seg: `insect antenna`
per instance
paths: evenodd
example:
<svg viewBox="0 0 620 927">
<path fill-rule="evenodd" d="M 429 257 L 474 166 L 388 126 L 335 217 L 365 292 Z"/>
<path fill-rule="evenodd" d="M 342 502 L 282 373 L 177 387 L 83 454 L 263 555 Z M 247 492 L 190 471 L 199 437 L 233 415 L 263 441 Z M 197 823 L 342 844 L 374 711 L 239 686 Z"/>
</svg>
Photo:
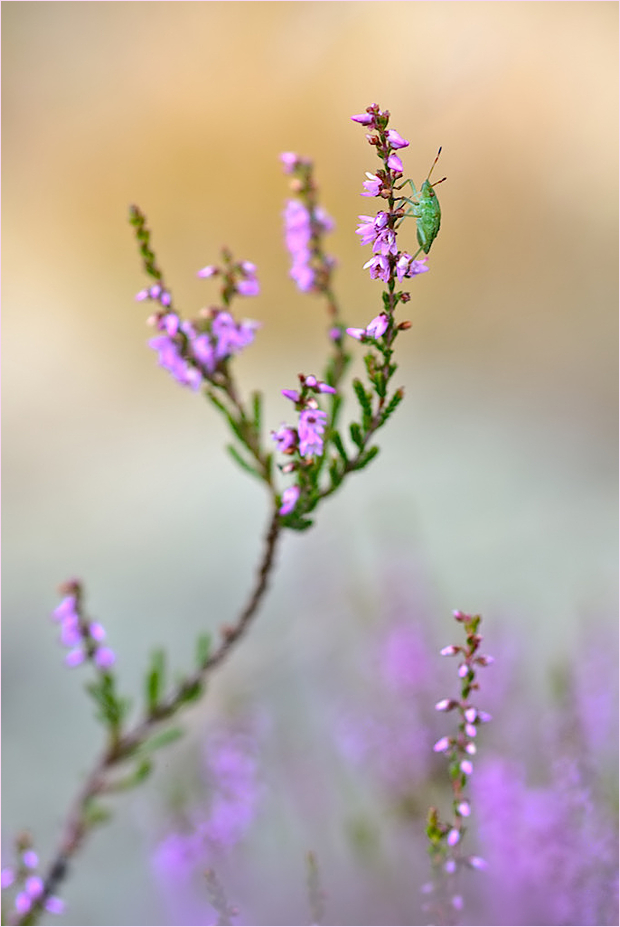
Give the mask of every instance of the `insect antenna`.
<svg viewBox="0 0 620 927">
<path fill-rule="evenodd" d="M 427 180 L 429 180 L 432 172 L 440 156 L 442 150 L 442 146 L 440 146 L 435 159 L 427 176 Z M 445 177 L 431 185 L 433 187 L 439 184 L 447 179 L 447 177 Z"/>
</svg>

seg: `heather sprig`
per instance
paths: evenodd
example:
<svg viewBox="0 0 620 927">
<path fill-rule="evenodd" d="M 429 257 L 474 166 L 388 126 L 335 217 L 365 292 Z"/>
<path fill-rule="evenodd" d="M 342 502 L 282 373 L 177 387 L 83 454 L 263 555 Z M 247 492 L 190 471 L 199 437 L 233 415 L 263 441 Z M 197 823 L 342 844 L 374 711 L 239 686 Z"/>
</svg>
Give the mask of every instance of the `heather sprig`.
<svg viewBox="0 0 620 927">
<path fill-rule="evenodd" d="M 465 867 L 481 870 L 488 866 L 481 857 L 463 854 L 462 844 L 472 810 L 468 787 L 474 768 L 471 758 L 477 753 L 476 741 L 479 724 L 491 721 L 491 716 L 474 705 L 470 696 L 480 688 L 476 676 L 477 669 L 493 663 L 493 657 L 478 652 L 483 637 L 478 633 L 481 617 L 454 611 L 454 619 L 463 625 L 466 637 L 465 644 L 449 645 L 441 650 L 441 656 L 459 656 L 461 660 L 458 669 L 460 698 L 445 698 L 436 703 L 435 710 L 442 712 L 456 711 L 458 718 L 457 733 L 444 736 L 435 743 L 433 750 L 446 756 L 452 791 L 452 813 L 449 819 L 443 821 L 437 808 L 431 807 L 428 814 L 427 833 L 433 880 L 422 889 L 429 896 L 423 908 L 432 914 L 436 924 L 455 924 L 463 904 L 463 897 L 457 890 L 460 871 Z"/>
<path fill-rule="evenodd" d="M 364 197 L 381 197 L 388 205 L 374 217 L 363 217 L 362 243 L 373 243 L 373 257 L 365 266 L 385 284 L 380 313 L 363 329 L 345 328 L 333 288 L 334 259 L 324 251 L 323 240 L 334 224 L 320 204 L 311 161 L 289 152 L 281 156 L 294 195 L 285 208 L 285 238 L 293 259 L 291 275 L 301 292 L 319 295 L 326 303 L 330 350 L 322 376 L 299 374 L 299 388 L 281 390 L 292 403 L 298 420 L 270 433 L 285 461 L 277 468 L 283 476 L 293 475 L 293 483 L 282 489 L 278 483 L 273 451 L 263 444 L 262 394 L 255 390 L 246 401 L 234 380 L 234 358 L 252 343 L 260 323 L 235 317 L 237 299 L 259 295 L 256 265 L 223 248 L 220 263 L 203 266 L 197 276 L 220 283 L 219 301 L 200 310 L 194 318 L 184 318 L 174 302 L 152 248 L 145 216 L 136 205 L 129 210 L 145 272 L 152 281 L 135 299 L 155 304 L 148 321 L 157 333 L 147 344 L 157 353 L 158 363 L 181 385 L 203 394 L 225 419 L 235 441 L 227 447 L 235 462 L 266 485 L 272 506 L 263 540 L 263 552 L 248 599 L 233 623 L 222 627 L 219 642 L 212 648 L 209 634 L 198 637 L 194 669 L 169 684 L 164 651 L 154 651 L 145 671 L 144 705 L 130 726 L 130 701 L 119 694 L 114 667 L 117 656 L 103 642 L 105 635 L 102 625 L 86 616 L 82 583 L 74 579 L 61 588 L 62 600 L 52 615 L 61 627 L 61 644 L 70 648 L 67 665 L 89 664 L 96 677 L 85 686 L 96 704 L 97 718 L 105 730 L 105 744 L 69 810 L 55 854 L 44 876 L 25 874 L 23 858 L 17 868 L 4 870 L 3 883 L 23 886 L 8 923 L 34 924 L 42 911 L 60 907 L 54 892 L 67 873 L 70 862 L 92 829 L 110 817 L 100 798 L 139 785 L 152 771 L 151 753 L 181 736 L 179 728 L 156 729 L 204 693 L 205 683 L 246 632 L 264 598 L 274 568 L 277 545 L 284 528 L 302 531 L 314 524 L 308 516 L 327 497 L 336 491 L 350 473 L 363 469 L 379 452 L 371 440 L 403 399 L 402 387 L 391 393 L 390 382 L 397 368 L 393 358 L 395 338 L 411 324 L 395 320 L 396 308 L 411 297 L 396 285 L 427 270 L 425 263 L 398 249 L 397 230 L 407 214 L 397 193 L 404 169 L 397 151 L 409 144 L 394 130 L 388 129 L 389 113 L 374 105 L 362 116 L 351 117 L 369 128 L 368 138 L 383 166 L 364 183 Z M 343 380 L 352 357 L 346 347 L 346 333 L 369 348 L 364 359 L 368 384 L 356 378 L 351 386 L 360 408 L 359 419 L 349 423 L 349 449 L 337 424 L 344 400 Z"/>
</svg>

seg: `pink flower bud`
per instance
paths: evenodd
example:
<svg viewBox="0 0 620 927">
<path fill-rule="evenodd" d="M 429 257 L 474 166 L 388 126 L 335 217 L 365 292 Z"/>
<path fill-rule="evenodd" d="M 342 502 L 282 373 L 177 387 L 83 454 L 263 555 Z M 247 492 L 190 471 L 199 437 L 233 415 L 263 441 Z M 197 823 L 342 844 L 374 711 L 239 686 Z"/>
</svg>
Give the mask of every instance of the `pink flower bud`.
<svg viewBox="0 0 620 927">
<path fill-rule="evenodd" d="M 435 743 L 433 747 L 434 752 L 444 752 L 449 749 L 451 743 L 449 737 L 443 737 Z"/>
<path fill-rule="evenodd" d="M 468 860 L 469 865 L 473 868 L 479 870 L 484 870 L 488 869 L 488 862 L 482 858 L 477 856 L 471 856 Z"/>
<path fill-rule="evenodd" d="M 460 651 L 460 647 L 453 645 L 449 645 L 440 650 L 440 655 L 445 656 L 451 656 L 455 655 Z"/>
<path fill-rule="evenodd" d="M 354 115 L 350 117 L 352 121 L 354 121 L 362 125 L 370 125 L 374 121 L 374 117 L 368 113 L 361 113 L 363 114 Z"/>
<path fill-rule="evenodd" d="M 453 699 L 446 698 L 441 700 L 435 704 L 435 710 L 440 711 L 446 711 L 450 710 L 455 707 L 456 704 Z"/>
<path fill-rule="evenodd" d="M 391 153 L 386 162 L 388 167 L 392 170 L 397 173 L 403 173 L 403 166 L 402 161 L 399 156 L 394 153 Z"/>
</svg>

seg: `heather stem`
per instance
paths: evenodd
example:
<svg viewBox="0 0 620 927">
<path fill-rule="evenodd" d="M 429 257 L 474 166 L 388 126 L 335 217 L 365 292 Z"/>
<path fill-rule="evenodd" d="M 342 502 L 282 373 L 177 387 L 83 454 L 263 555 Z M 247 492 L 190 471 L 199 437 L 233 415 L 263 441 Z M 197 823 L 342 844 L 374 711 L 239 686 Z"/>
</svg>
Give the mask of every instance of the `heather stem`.
<svg viewBox="0 0 620 927">
<path fill-rule="evenodd" d="M 68 875 L 68 866 L 91 829 L 103 820 L 100 810 L 92 807 L 94 799 L 109 790 L 106 774 L 116 765 L 130 757 L 152 732 L 156 725 L 176 712 L 186 701 L 187 692 L 203 685 L 208 675 L 223 663 L 237 642 L 244 636 L 264 597 L 275 561 L 275 553 L 282 526 L 277 508 L 274 508 L 265 541 L 263 554 L 253 589 L 235 624 L 224 629 L 222 642 L 195 673 L 183 681 L 176 691 L 159 705 L 156 713 L 147 716 L 109 748 L 95 764 L 69 810 L 57 851 L 48 868 L 43 890 L 27 913 L 13 915 L 8 924 L 25 925 L 35 924 L 47 901 Z"/>
</svg>

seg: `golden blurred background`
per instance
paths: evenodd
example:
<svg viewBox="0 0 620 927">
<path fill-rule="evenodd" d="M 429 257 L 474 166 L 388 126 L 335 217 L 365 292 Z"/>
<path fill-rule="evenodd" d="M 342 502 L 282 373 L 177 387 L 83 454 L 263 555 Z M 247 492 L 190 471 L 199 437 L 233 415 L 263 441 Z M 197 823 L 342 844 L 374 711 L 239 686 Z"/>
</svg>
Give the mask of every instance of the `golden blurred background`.
<svg viewBox="0 0 620 927">
<path fill-rule="evenodd" d="M 31 825 L 43 851 L 51 847 L 61 815 L 99 741 L 78 671 L 66 672 L 48 615 L 57 602 L 55 588 L 70 575 L 84 579 L 91 612 L 106 626 L 124 686 L 137 693 L 148 649 L 163 643 L 183 667 L 199 630 L 231 620 L 249 585 L 267 512 L 263 492 L 224 454 L 225 427 L 200 397 L 175 385 L 147 348 L 146 307 L 133 299 L 145 282 L 126 215 L 131 202 L 146 211 L 155 249 L 177 303 L 190 316 L 215 297 L 214 285 L 195 276 L 226 245 L 258 266 L 262 295 L 236 309 L 264 326 L 236 367 L 243 386 L 265 390 L 268 428 L 276 428 L 290 411 L 279 391 L 322 366 L 326 322 L 320 301 L 295 291 L 282 241 L 281 212 L 288 190 L 277 155 L 288 149 L 313 158 L 324 206 L 337 223 L 327 247 L 338 259 L 337 287 L 348 325 L 364 326 L 379 311 L 380 287 L 361 267 L 370 255 L 354 234 L 358 215 L 375 207 L 359 196 L 365 171 L 377 166 L 361 128 L 349 119 L 374 101 L 392 113 L 391 125 L 412 143 L 402 154 L 407 176 L 423 180 L 441 143 L 443 227 L 429 258 L 430 273 L 412 281 L 411 330 L 399 340 L 400 378 L 407 398 L 381 437 L 382 455 L 323 509 L 311 534 L 286 537 L 274 586 L 253 633 L 214 686 L 216 703 L 242 691 L 259 701 L 275 664 L 304 665 L 338 652 L 346 661 L 348 641 L 382 616 L 392 569 L 409 582 L 412 605 L 423 602 L 442 642 L 451 640 L 450 609 L 483 612 L 489 640 L 504 632 L 518 640 L 542 694 L 549 665 L 576 657 L 583 638 L 598 624 L 616 645 L 617 471 L 617 3 L 581 2 L 33 2 L 2 4 L 3 145 L 4 627 L 5 842 L 13 828 Z M 148 885 L 148 869 L 131 823 L 117 823 L 93 840 L 68 892 L 73 904 L 66 923 L 160 922 L 149 898 L 130 910 L 135 885 Z M 100 885 L 102 869 L 119 890 L 113 899 Z"/>
</svg>

